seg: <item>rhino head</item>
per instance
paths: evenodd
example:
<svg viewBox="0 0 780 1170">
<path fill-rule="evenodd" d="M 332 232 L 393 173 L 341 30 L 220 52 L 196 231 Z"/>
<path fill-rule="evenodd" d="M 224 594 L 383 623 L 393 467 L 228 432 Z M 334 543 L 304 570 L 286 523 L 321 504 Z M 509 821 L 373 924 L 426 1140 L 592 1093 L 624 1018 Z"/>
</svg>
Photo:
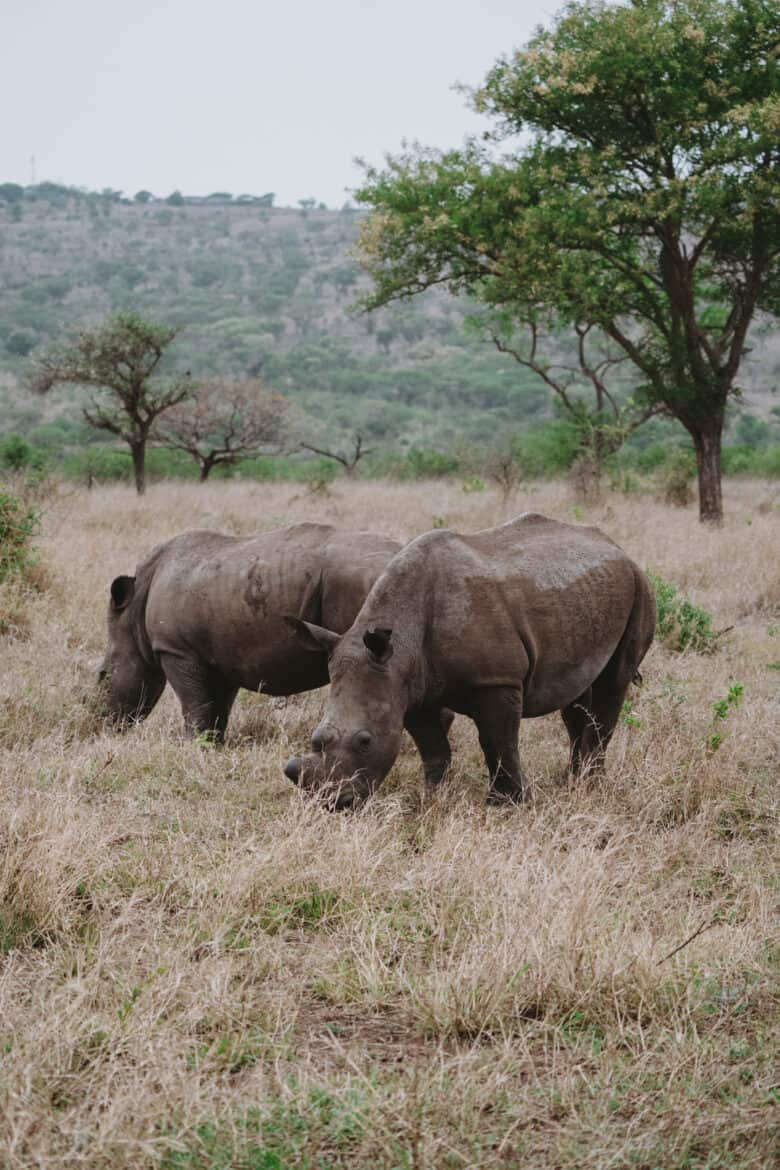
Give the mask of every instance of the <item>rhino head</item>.
<svg viewBox="0 0 780 1170">
<path fill-rule="evenodd" d="M 304 790 L 321 794 L 330 808 L 339 809 L 356 805 L 376 790 L 392 767 L 400 748 L 404 714 L 403 688 L 393 661 L 392 630 L 382 627 L 359 631 L 354 627 L 341 637 L 333 632 L 289 616 L 288 621 L 305 647 L 313 651 L 328 653 L 328 669 L 331 682 L 330 693 L 324 716 L 311 737 L 312 752 L 289 760 L 284 769 L 285 776 Z"/>
<path fill-rule="evenodd" d="M 119 576 L 111 584 L 108 617 L 108 646 L 98 673 L 98 702 L 101 714 L 109 721 L 121 727 L 145 718 L 155 706 L 165 686 L 165 676 L 152 660 L 146 661 L 139 649 L 136 636 L 135 615 L 132 604 L 135 594 L 135 577 Z"/>
</svg>

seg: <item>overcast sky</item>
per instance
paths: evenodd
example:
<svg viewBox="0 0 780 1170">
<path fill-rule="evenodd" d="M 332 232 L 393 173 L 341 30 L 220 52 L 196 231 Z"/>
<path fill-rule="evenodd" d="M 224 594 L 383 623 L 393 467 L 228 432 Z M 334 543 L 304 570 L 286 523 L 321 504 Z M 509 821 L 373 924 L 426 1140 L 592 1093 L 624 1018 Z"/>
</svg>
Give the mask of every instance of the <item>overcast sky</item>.
<svg viewBox="0 0 780 1170">
<path fill-rule="evenodd" d="M 115 187 L 131 195 L 143 187 L 163 196 L 178 188 L 187 193 L 276 191 L 279 205 L 310 196 L 338 208 L 359 179 L 355 155 L 377 162 L 407 139 L 447 147 L 487 125 L 467 109 L 464 97 L 451 89 L 455 82 L 477 85 L 497 57 L 523 44 L 539 22 L 548 23 L 557 5 L 540 6 L 525 0 L 322 0 L 277 0 L 68 0 L 0 0 L 2 35 L 0 39 L 0 181 L 30 182 L 33 155 L 36 181 L 51 180 L 92 189 Z"/>
</svg>

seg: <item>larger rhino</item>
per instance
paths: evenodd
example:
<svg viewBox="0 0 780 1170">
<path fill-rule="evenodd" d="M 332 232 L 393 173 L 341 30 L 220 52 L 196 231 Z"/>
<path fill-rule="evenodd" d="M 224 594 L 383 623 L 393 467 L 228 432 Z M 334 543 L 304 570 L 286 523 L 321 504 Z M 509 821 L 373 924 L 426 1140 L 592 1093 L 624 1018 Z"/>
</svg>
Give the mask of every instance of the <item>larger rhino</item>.
<svg viewBox="0 0 780 1170">
<path fill-rule="evenodd" d="M 445 530 L 429 532 L 401 549 L 375 584 L 352 625 L 344 635 L 290 615 L 289 622 L 310 650 L 328 650 L 331 687 L 324 718 L 312 735 L 312 754 L 287 761 L 285 775 L 306 789 L 324 790 L 332 807 L 348 807 L 377 789 L 396 759 L 405 726 L 421 754 L 427 784 L 436 786 L 446 773 L 451 753 L 441 713 L 443 706 L 474 719 L 489 772 L 491 802 L 523 800 L 525 782 L 518 753 L 520 716 L 536 717 L 560 710 L 570 737 L 572 773 L 601 768 L 629 686 L 654 636 L 655 602 L 644 575 L 618 546 L 596 528 L 564 524 L 537 514 L 525 514 L 501 526 L 467 535 Z"/>
<path fill-rule="evenodd" d="M 239 539 L 209 531 L 186 532 L 156 547 L 138 567 L 135 576 L 119 576 L 111 584 L 108 617 L 108 648 L 99 674 L 101 701 L 105 714 L 119 723 L 141 720 L 152 711 L 168 681 L 180 701 L 187 730 L 208 733 L 221 740 L 239 687 L 274 695 L 289 695 L 320 687 L 328 682 L 326 653 L 313 655 L 302 648 L 282 618 L 288 612 L 343 632 L 349 627 L 372 585 L 401 545 L 375 533 L 341 531 L 327 525 L 307 523 Z"/>
</svg>

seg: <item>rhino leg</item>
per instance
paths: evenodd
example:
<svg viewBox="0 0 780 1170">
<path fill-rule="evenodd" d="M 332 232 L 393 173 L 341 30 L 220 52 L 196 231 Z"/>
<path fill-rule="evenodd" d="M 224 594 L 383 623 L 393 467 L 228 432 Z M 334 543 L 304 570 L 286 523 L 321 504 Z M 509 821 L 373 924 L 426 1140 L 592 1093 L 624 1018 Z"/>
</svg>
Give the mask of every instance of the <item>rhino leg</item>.
<svg viewBox="0 0 780 1170">
<path fill-rule="evenodd" d="M 570 737 L 571 746 L 570 767 L 574 778 L 585 774 L 596 777 L 604 772 L 606 751 L 615 730 L 631 679 L 624 671 L 614 669 L 614 658 L 588 690 L 561 713 Z"/>
<path fill-rule="evenodd" d="M 586 772 L 597 775 L 603 772 L 606 751 L 617 724 L 628 689 L 637 676 L 638 668 L 652 641 L 655 625 L 655 609 L 653 600 L 644 577 L 638 573 L 634 604 L 622 637 L 611 658 L 602 672 L 582 696 L 562 712 L 572 742 L 572 770 L 575 775 Z"/>
<path fill-rule="evenodd" d="M 522 711 L 522 690 L 506 687 L 495 687 L 478 692 L 471 701 L 469 713 L 477 725 L 480 743 L 489 770 L 490 784 L 487 803 L 502 804 L 508 802 L 521 803 L 524 799 L 526 779 L 521 768 L 518 747 L 519 730 Z"/>
<path fill-rule="evenodd" d="M 442 781 L 450 764 L 451 754 L 447 733 L 453 720 L 452 714 L 439 709 L 413 711 L 408 713 L 405 719 L 405 726 L 415 743 L 423 762 L 426 789 L 435 789 Z"/>
<path fill-rule="evenodd" d="M 575 777 L 579 774 L 582 764 L 582 756 L 583 738 L 587 728 L 593 717 L 589 709 L 592 701 L 590 686 L 576 701 L 561 710 L 561 715 L 569 735 L 570 741 L 570 774 Z"/>
<path fill-rule="evenodd" d="M 229 687 L 219 673 L 197 660 L 169 655 L 161 655 L 161 661 L 166 677 L 179 700 L 187 732 L 193 735 L 210 734 L 216 744 L 223 742 L 231 710 L 237 693 L 236 689 Z"/>
</svg>

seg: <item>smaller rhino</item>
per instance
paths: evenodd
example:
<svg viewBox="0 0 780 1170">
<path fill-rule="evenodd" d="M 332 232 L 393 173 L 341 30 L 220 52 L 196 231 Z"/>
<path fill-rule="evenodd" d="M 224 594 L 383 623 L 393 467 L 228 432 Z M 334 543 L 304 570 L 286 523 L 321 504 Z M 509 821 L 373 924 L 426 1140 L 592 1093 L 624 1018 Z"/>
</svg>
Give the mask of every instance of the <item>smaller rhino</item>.
<svg viewBox="0 0 780 1170">
<path fill-rule="evenodd" d="M 238 689 L 242 688 L 282 697 L 328 684 L 326 651 L 313 655 L 302 647 L 282 618 L 291 611 L 302 618 L 343 632 L 350 626 L 371 587 L 400 545 L 387 537 L 368 532 L 351 532 L 320 524 L 306 523 L 241 539 L 209 531 L 190 531 L 157 546 L 138 567 L 135 576 L 119 576 L 111 584 L 108 617 L 108 648 L 99 673 L 100 694 L 106 716 L 120 725 L 142 720 L 153 710 L 168 681 L 179 698 L 186 728 L 192 733 L 209 733 L 216 742 L 222 742 Z"/>
<path fill-rule="evenodd" d="M 618 546 L 596 528 L 568 525 L 530 512 L 500 526 L 467 535 L 441 529 L 418 537 L 396 554 L 372 589 L 351 627 L 342 635 L 291 615 L 289 623 L 312 651 L 328 650 L 331 686 L 324 718 L 311 737 L 312 753 L 288 760 L 284 774 L 305 789 L 321 791 L 332 808 L 346 808 L 369 796 L 385 778 L 398 754 L 404 727 L 412 737 L 422 757 L 427 785 L 437 787 L 451 762 L 443 709 L 465 714 L 476 723 L 490 779 L 489 803 L 523 800 L 526 784 L 517 750 L 520 720 L 560 711 L 570 739 L 571 773 L 600 771 L 628 689 L 654 637 L 655 602 L 644 575 Z"/>
</svg>

